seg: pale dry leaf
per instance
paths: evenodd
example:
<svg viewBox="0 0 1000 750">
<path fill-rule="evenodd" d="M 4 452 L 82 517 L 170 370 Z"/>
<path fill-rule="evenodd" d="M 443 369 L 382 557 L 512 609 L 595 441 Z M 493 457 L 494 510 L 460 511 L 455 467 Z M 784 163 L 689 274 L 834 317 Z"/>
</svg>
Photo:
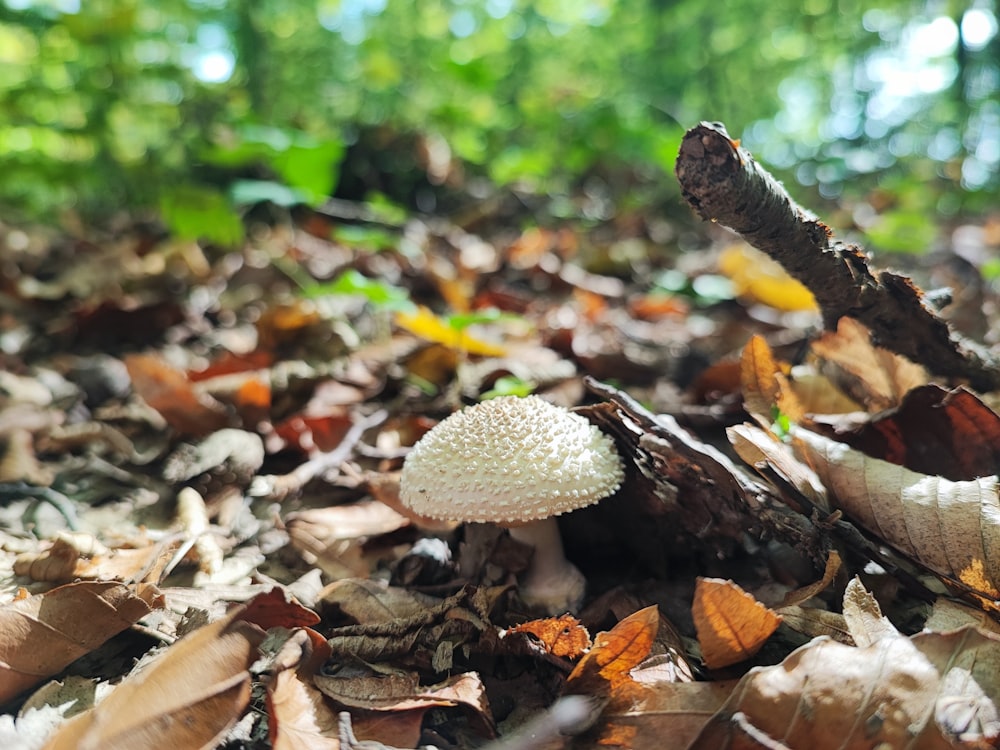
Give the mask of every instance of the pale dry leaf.
<svg viewBox="0 0 1000 750">
<path fill-rule="evenodd" d="M 690 746 L 690 750 L 719 750 L 725 748 L 809 748 L 813 750 L 867 750 L 880 747 L 919 750 L 993 746 L 1000 735 L 997 707 L 988 696 L 998 695 L 1000 671 L 1000 639 L 969 628 L 946 634 L 925 633 L 909 638 L 888 636 L 863 649 L 845 645 L 821 637 L 791 653 L 780 665 L 752 669 L 740 682 L 731 697 Z"/>
<path fill-rule="evenodd" d="M 967 626 L 973 626 L 981 630 L 1000 636 L 1000 624 L 986 612 L 979 608 L 970 606 L 958 601 L 944 597 L 937 597 L 932 606 L 930 615 L 924 623 L 924 630 L 936 632 L 946 632 Z"/>
<path fill-rule="evenodd" d="M 819 475 L 838 507 L 863 528 L 939 575 L 961 580 L 987 597 L 996 598 L 1000 575 L 1000 484 L 996 475 L 973 480 L 954 482 L 940 477 L 921 474 L 897 465 L 869 457 L 843 444 L 794 426 L 791 431 L 796 452 Z"/>
<path fill-rule="evenodd" d="M 860 647 L 866 647 L 886 638 L 900 637 L 899 632 L 882 613 L 879 604 L 872 594 L 866 590 L 859 578 L 855 576 L 847 585 L 843 599 L 843 615 L 849 631 L 856 645 Z"/>
<path fill-rule="evenodd" d="M 876 412 L 896 406 L 907 392 L 929 381 L 929 375 L 924 368 L 895 353 L 872 345 L 870 331 L 862 324 L 851 317 L 841 317 L 836 332 L 827 332 L 812 343 L 811 351 L 838 371 L 839 383 L 854 400 L 864 404 L 869 412 Z"/>
<path fill-rule="evenodd" d="M 815 472 L 802 462 L 796 458 L 790 447 L 780 441 L 771 433 L 749 424 L 744 424 L 727 428 L 727 436 L 734 449 L 743 461 L 759 470 L 769 466 L 818 508 L 828 510 L 829 506 L 825 487 Z"/>
</svg>

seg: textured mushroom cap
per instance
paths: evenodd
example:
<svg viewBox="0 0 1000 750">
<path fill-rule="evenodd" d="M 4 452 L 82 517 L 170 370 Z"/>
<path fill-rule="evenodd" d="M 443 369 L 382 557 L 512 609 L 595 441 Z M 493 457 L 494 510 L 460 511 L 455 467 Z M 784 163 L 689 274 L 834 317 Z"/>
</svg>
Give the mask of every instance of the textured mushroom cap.
<svg viewBox="0 0 1000 750">
<path fill-rule="evenodd" d="M 432 518 L 462 521 L 508 523 L 541 519 L 590 505 L 615 492 L 623 480 L 624 470 L 612 440 L 583 417 L 534 396 L 522 397 L 508 396 L 485 401 L 451 415 L 428 432 L 411 450 L 402 469 L 400 492 L 402 502 L 417 513 Z"/>
</svg>

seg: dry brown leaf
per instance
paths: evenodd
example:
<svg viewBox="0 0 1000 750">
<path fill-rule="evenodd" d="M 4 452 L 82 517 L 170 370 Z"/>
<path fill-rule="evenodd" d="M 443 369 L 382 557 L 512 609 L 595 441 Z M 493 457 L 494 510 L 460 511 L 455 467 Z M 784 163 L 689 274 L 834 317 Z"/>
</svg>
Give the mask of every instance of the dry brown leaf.
<svg viewBox="0 0 1000 750">
<path fill-rule="evenodd" d="M 855 428 L 844 429 L 836 422 L 824 431 L 822 424 L 815 424 L 815 429 L 870 456 L 928 474 L 938 475 L 954 481 L 972 479 L 997 473 L 1000 463 L 1000 416 L 975 394 L 964 388 L 949 390 L 935 384 L 928 384 L 914 389 L 907 393 L 898 407 L 879 414 Z"/>
<path fill-rule="evenodd" d="M 176 546 L 175 542 L 154 544 L 149 543 L 142 547 L 108 549 L 95 538 L 89 535 L 61 533 L 46 550 L 19 554 L 14 563 L 14 573 L 37 580 L 55 583 L 75 580 L 128 581 L 141 580 L 149 582 L 158 582 L 164 566 L 169 560 L 171 552 Z"/>
<path fill-rule="evenodd" d="M 324 694 L 343 706 L 372 711 L 405 711 L 435 707 L 467 706 L 489 726 L 493 725 L 488 706 L 485 688 L 478 674 L 469 672 L 455 675 L 435 685 L 421 685 L 417 673 L 400 673 L 342 677 L 333 675 L 318 674 L 313 677 L 314 684 Z"/>
<path fill-rule="evenodd" d="M 698 577 L 696 584 L 692 613 L 704 662 L 710 669 L 717 669 L 743 661 L 755 655 L 780 624 L 781 618 L 778 614 L 766 607 L 732 581 Z"/>
<path fill-rule="evenodd" d="M 962 581 L 988 598 L 995 598 L 1000 575 L 1000 501 L 998 476 L 983 477 L 970 481 L 953 482 L 943 478 L 917 473 L 900 466 L 866 456 L 844 444 L 794 426 L 791 432 L 795 449 L 819 476 L 835 500 L 835 504 L 863 528 L 939 575 Z"/>
<path fill-rule="evenodd" d="M 820 638 L 792 653 L 780 665 L 753 669 L 742 679 L 729 700 L 693 742 L 689 750 L 719 750 L 731 748 L 807 748 L 811 750 L 869 750 L 883 747 L 915 750 L 990 747 L 1000 738 L 1000 714 L 990 696 L 1000 695 L 1000 638 L 967 628 L 945 634 L 923 633 L 912 638 L 886 637 L 863 649 Z"/>
<path fill-rule="evenodd" d="M 818 581 L 787 593 L 780 604 L 781 608 L 799 605 L 816 596 L 831 585 L 842 566 L 842 561 L 839 554 L 836 550 L 831 550 L 828 556 L 822 578 Z"/>
<path fill-rule="evenodd" d="M 586 737 L 595 736 L 593 746 L 601 748 L 621 748 L 629 750 L 663 750 L 667 748 L 686 748 L 729 697 L 735 684 L 734 680 L 714 682 L 688 682 L 684 683 L 660 682 L 649 685 L 635 685 L 625 693 L 628 700 L 614 700 L 604 711 L 598 724 Z"/>
<path fill-rule="evenodd" d="M 937 632 L 945 632 L 968 626 L 973 626 L 981 630 L 1000 636 L 1000 624 L 991 616 L 982 610 L 945 597 L 938 597 L 932 605 L 931 613 L 923 625 L 925 630 Z"/>
<path fill-rule="evenodd" d="M 830 378 L 816 371 L 810 363 L 793 367 L 789 386 L 806 414 L 843 414 L 863 411 L 862 406 L 834 385 Z"/>
<path fill-rule="evenodd" d="M 409 520 L 383 503 L 373 500 L 363 500 L 352 504 L 311 509 L 289 514 L 286 523 L 292 545 L 309 564 L 319 567 L 334 578 L 367 577 L 377 562 L 377 557 L 365 554 L 364 545 L 370 537 L 389 533 L 409 525 Z"/>
<path fill-rule="evenodd" d="M 195 390 L 187 376 L 154 354 L 137 354 L 126 356 L 125 362 L 134 389 L 148 405 L 161 414 L 168 424 L 180 434 L 194 436 L 202 436 L 227 426 L 228 418 L 222 405 L 214 399 Z"/>
<path fill-rule="evenodd" d="M 598 633 L 591 649 L 581 660 L 567 678 L 564 691 L 568 694 L 597 695 L 612 693 L 621 686 L 631 681 L 630 672 L 649 655 L 659 627 L 659 614 L 657 606 L 650 606 L 636 612 L 617 623 L 611 631 Z"/>
<path fill-rule="evenodd" d="M 259 656 L 258 648 L 265 636 L 265 631 L 241 618 L 247 610 L 241 607 L 225 618 L 200 628 L 165 650 L 158 659 L 131 675 L 96 707 L 67 721 L 46 744 L 44 750 L 134 750 L 138 748 L 213 748 L 241 715 L 249 702 L 251 677 L 249 668 Z"/>
<path fill-rule="evenodd" d="M 293 631 L 274 659 L 274 670 L 267 680 L 267 699 L 269 739 L 274 750 L 339 750 L 339 723 L 336 713 L 312 682 L 312 677 L 330 654 L 325 640 L 317 632 L 302 628 Z"/>
<path fill-rule="evenodd" d="M 826 333 L 812 343 L 812 351 L 821 358 L 838 369 L 841 376 L 838 383 L 843 386 L 850 397 L 862 404 L 871 412 L 881 411 L 898 405 L 908 391 L 928 382 L 929 377 L 925 369 L 901 356 L 872 345 L 869 331 L 859 322 L 852 318 L 842 317 L 838 323 L 837 331 Z"/>
<path fill-rule="evenodd" d="M 141 618 L 162 605 L 162 596 L 155 586 L 144 584 L 129 586 L 120 583 L 100 582 L 81 582 L 58 587 L 43 594 L 21 598 L 0 608 L 0 701 L 6 701 L 45 678 L 57 673 L 73 661 L 129 627 Z"/>
<path fill-rule="evenodd" d="M 310 681 L 294 669 L 286 669 L 277 674 L 268 687 L 269 729 L 271 746 L 276 750 L 339 750 L 339 726 L 336 714 L 328 705 L 322 693 L 312 685 Z"/>
</svg>

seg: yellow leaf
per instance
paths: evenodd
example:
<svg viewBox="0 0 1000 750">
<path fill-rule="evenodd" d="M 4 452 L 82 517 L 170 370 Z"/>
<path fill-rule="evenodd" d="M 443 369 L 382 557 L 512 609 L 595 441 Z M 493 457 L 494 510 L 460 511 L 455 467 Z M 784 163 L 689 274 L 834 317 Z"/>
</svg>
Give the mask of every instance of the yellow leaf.
<svg viewBox="0 0 1000 750">
<path fill-rule="evenodd" d="M 788 275 L 780 265 L 763 254 L 744 244 L 733 244 L 725 249 L 719 259 L 719 271 L 733 282 L 738 295 L 743 296 L 783 311 L 815 310 L 817 306 L 812 293 L 802 284 Z"/>
<path fill-rule="evenodd" d="M 427 308 L 422 306 L 414 313 L 398 312 L 395 319 L 397 324 L 404 329 L 422 338 L 471 354 L 497 357 L 505 355 L 506 351 L 502 346 L 475 338 L 467 333 L 453 328 Z"/>
</svg>

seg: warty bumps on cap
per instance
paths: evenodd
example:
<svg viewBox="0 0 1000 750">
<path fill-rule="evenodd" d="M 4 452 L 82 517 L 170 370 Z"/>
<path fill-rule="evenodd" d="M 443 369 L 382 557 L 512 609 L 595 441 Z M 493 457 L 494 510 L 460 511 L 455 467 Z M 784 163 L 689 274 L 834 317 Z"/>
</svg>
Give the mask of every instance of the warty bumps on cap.
<svg viewBox="0 0 1000 750">
<path fill-rule="evenodd" d="M 429 431 L 412 449 L 405 462 L 401 477 L 401 501 L 415 512 L 430 518 L 504 524 L 543 519 L 590 505 L 615 492 L 624 478 L 623 466 L 612 439 L 583 417 L 535 396 L 505 396 L 482 402 L 452 414 Z"/>
</svg>

